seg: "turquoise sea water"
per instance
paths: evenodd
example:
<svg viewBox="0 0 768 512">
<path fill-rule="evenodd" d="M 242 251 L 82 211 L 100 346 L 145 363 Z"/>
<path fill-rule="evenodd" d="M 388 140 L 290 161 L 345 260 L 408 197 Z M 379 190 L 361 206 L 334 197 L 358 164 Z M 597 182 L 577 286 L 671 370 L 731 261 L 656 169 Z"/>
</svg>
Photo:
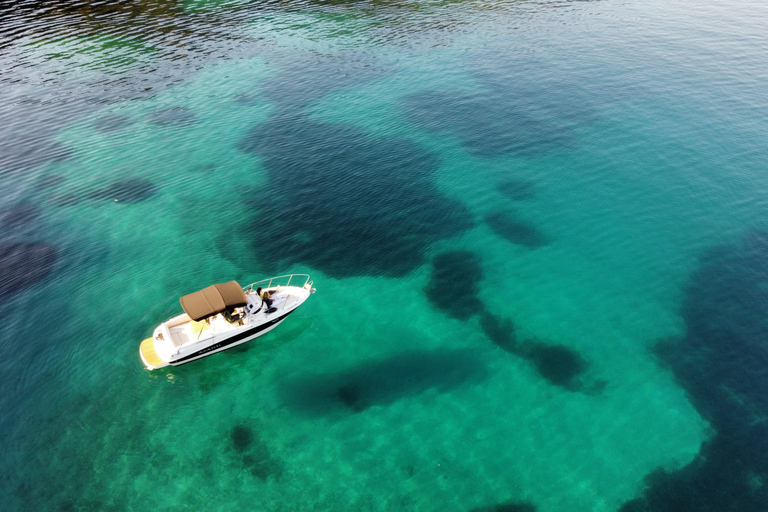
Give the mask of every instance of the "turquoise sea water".
<svg viewBox="0 0 768 512">
<path fill-rule="evenodd" d="M 768 211 L 767 7 L 759 2 L 316 2 L 143 2 L 134 3 L 15 3 L 0 13 L 0 227 L 0 347 L 2 510 L 511 510 L 519 511 L 768 510 L 768 469 L 765 389 L 767 360 L 762 237 Z M 276 274 L 311 273 L 318 292 L 279 328 L 254 342 L 188 365 L 149 373 L 140 365 L 138 346 L 157 324 L 179 311 L 178 296 L 230 278 L 246 283 Z"/>
</svg>

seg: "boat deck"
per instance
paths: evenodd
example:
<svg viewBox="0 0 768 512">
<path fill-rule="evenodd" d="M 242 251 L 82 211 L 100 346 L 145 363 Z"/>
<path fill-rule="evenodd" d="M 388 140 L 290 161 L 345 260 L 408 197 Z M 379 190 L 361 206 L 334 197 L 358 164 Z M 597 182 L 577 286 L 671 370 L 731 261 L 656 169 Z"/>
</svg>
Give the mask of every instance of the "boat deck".
<svg viewBox="0 0 768 512">
<path fill-rule="evenodd" d="M 259 336 L 275 327 L 291 312 L 308 298 L 315 291 L 307 274 L 292 274 L 268 279 L 253 283 L 243 289 L 246 301 L 243 306 L 234 307 L 234 313 L 231 309 L 218 306 L 209 308 L 208 312 L 194 313 L 196 318 L 203 318 L 203 321 L 194 321 L 186 311 L 159 325 L 155 330 L 152 337 L 143 341 L 140 347 L 140 357 L 149 370 L 171 365 L 177 366 L 221 351 Z M 268 292 L 271 296 L 271 303 L 262 299 L 257 292 Z M 299 286 L 290 286 L 291 279 L 298 276 L 297 282 L 302 281 Z M 240 304 L 242 299 L 238 299 L 234 304 Z M 241 315 L 241 319 L 235 319 L 235 315 Z M 282 281 L 286 284 L 276 284 Z M 246 333 L 240 336 L 240 332 Z"/>
<path fill-rule="evenodd" d="M 229 323 L 220 315 L 210 318 L 210 323 L 205 321 L 189 321 L 169 328 L 173 344 L 177 347 L 181 346 L 190 342 L 195 342 L 209 337 L 216 334 L 234 330 L 242 327 L 242 325 Z"/>
<path fill-rule="evenodd" d="M 167 365 L 168 363 L 160 358 L 157 353 L 155 347 L 153 338 L 148 338 L 143 340 L 140 346 L 141 355 L 148 364 L 156 368 L 162 367 Z"/>
</svg>

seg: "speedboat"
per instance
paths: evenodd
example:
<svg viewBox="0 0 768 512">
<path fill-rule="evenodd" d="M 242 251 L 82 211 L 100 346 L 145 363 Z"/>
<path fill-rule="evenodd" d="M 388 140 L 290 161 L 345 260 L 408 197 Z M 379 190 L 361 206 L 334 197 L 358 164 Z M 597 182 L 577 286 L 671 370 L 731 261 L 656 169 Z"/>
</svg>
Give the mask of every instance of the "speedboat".
<svg viewBox="0 0 768 512">
<path fill-rule="evenodd" d="M 149 371 L 168 366 L 179 366 L 239 345 L 265 334 L 276 327 L 300 306 L 315 290 L 308 274 L 291 274 L 262 280 L 242 288 L 236 281 L 211 285 L 204 289 L 181 297 L 180 302 L 184 313 L 160 324 L 154 331 L 152 337 L 145 339 L 140 346 L 140 358 Z"/>
</svg>

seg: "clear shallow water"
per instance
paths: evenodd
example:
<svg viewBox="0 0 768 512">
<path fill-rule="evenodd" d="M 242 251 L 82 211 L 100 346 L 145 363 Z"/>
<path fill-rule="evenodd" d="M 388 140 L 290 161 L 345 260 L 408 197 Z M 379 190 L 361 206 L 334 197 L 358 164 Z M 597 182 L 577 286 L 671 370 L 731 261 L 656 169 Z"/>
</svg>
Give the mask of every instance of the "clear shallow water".
<svg viewBox="0 0 768 512">
<path fill-rule="evenodd" d="M 21 4 L 3 11 L 0 172 L 3 189 L 2 352 L 3 509 L 180 510 L 469 510 L 503 504 L 538 510 L 759 510 L 765 501 L 768 460 L 752 447 L 766 443 L 764 291 L 763 242 L 766 182 L 765 9 L 762 5 L 629 3 L 144 3 L 122 6 Z M 287 272 L 311 272 L 319 292 L 279 329 L 255 343 L 183 367 L 149 374 L 139 364 L 137 345 L 155 325 L 178 310 L 177 296 L 213 282 Z"/>
</svg>

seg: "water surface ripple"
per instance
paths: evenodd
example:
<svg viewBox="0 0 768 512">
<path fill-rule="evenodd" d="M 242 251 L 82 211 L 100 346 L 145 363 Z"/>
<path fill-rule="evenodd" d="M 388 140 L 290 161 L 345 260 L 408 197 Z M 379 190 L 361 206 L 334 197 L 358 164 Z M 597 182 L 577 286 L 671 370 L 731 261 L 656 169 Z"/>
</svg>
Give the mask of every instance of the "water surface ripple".
<svg viewBox="0 0 768 512">
<path fill-rule="evenodd" d="M 0 332 L 0 510 L 169 510 L 297 510 L 593 512 L 767 510 L 766 403 L 766 246 L 768 122 L 766 6 L 759 2 L 662 2 L 475 0 L 205 0 L 25 1 L 0 3 L 0 302 L 4 328 Z M 140 366 L 138 345 L 158 323 L 179 312 L 178 296 L 232 278 L 244 283 L 288 272 L 310 272 L 319 291 L 278 329 L 251 343 L 182 367 L 149 373 Z"/>
</svg>

